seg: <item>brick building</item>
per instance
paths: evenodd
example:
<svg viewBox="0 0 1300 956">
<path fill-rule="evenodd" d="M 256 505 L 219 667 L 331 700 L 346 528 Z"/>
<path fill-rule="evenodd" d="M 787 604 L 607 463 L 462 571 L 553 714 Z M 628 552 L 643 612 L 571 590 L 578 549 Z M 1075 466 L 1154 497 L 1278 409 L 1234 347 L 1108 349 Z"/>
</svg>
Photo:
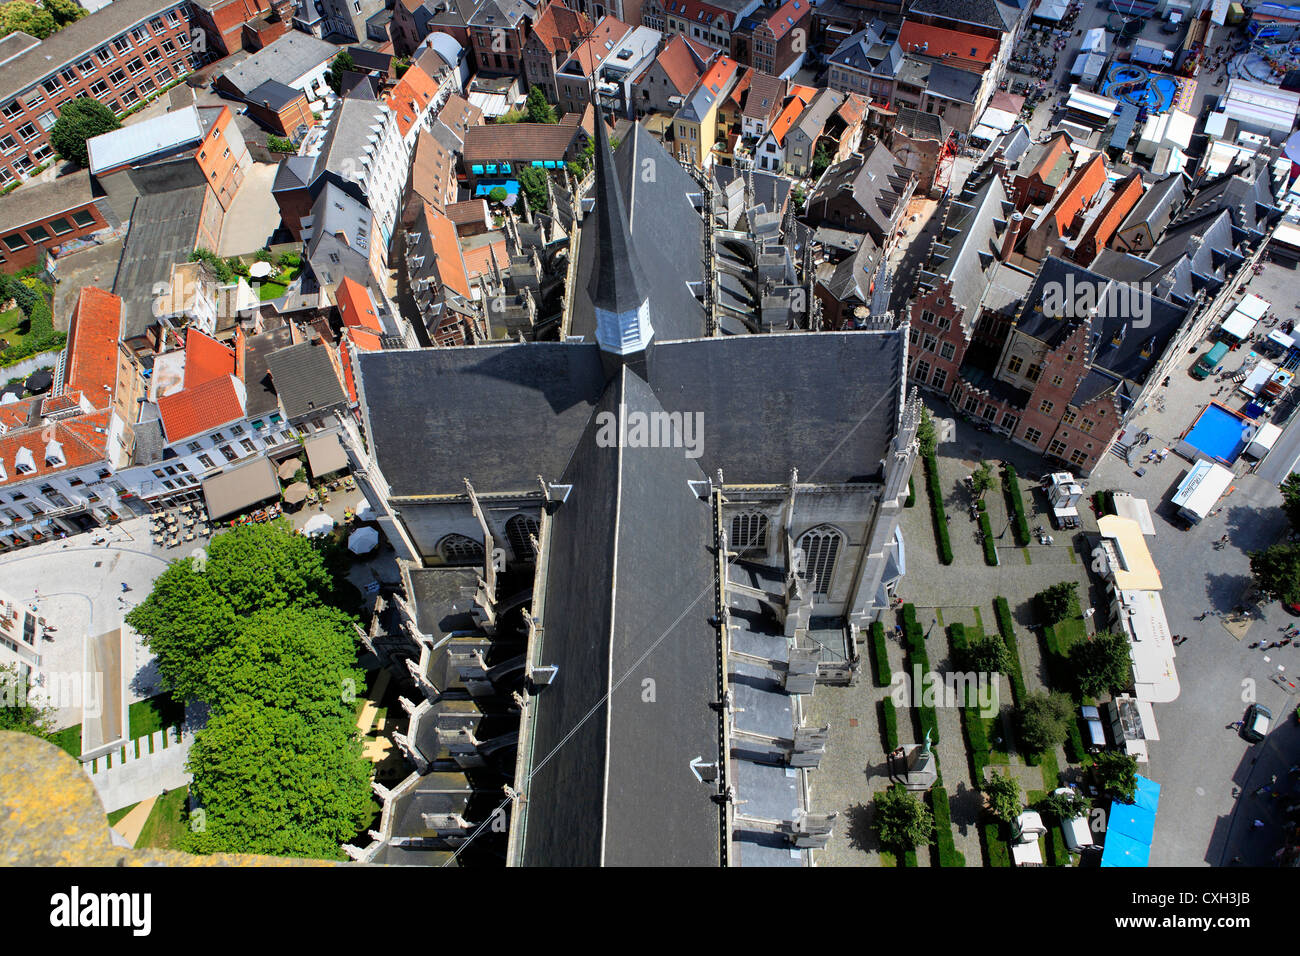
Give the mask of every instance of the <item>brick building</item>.
<svg viewBox="0 0 1300 956">
<path fill-rule="evenodd" d="M 41 41 L 30 38 L 25 49 L 20 48 L 26 34 L 10 34 L 9 45 L 18 49 L 0 67 L 0 187 L 29 176 L 36 167 L 55 159 L 47 137 L 62 104 L 80 95 L 93 96 L 120 115 L 221 53 L 218 44 L 209 38 L 196 8 L 186 0 L 117 0 Z M 195 30 L 204 42 L 194 45 Z"/>
<path fill-rule="evenodd" d="M 739 62 L 761 72 L 776 76 L 791 76 L 802 64 L 810 44 L 810 37 L 812 6 L 809 0 L 788 0 L 775 10 L 766 7 L 743 19 L 731 34 L 730 55 Z"/>
<path fill-rule="evenodd" d="M 38 262 L 43 252 L 57 253 L 58 248 L 65 243 L 87 237 L 99 232 L 119 228 L 121 222 L 101 189 L 96 188 L 88 171 L 81 170 L 48 183 L 34 182 L 0 198 L 0 270 L 13 272 Z"/>
</svg>

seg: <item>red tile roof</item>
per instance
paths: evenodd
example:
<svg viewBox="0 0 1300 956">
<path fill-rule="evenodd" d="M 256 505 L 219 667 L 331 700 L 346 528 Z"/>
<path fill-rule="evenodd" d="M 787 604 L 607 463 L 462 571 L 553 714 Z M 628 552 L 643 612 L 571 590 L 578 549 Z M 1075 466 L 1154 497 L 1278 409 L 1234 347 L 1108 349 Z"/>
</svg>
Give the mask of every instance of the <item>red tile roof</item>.
<svg viewBox="0 0 1300 956">
<path fill-rule="evenodd" d="M 961 67 L 964 60 L 971 65 L 989 65 L 996 57 L 1000 41 L 996 38 L 980 36 L 906 20 L 900 29 L 897 41 L 905 53 L 922 52 L 928 56 L 940 58 L 951 65 Z"/>
<path fill-rule="evenodd" d="M 468 300 L 472 298 L 469 279 L 454 224 L 443 214 L 426 205 L 426 220 L 428 224 L 430 239 L 436 259 L 436 267 L 440 283 Z"/>
<path fill-rule="evenodd" d="M 1079 248 L 1083 254 L 1084 264 L 1088 264 L 1108 242 L 1120 225 L 1143 195 L 1143 187 L 1140 173 L 1135 172 L 1117 186 L 1103 210 L 1098 214 L 1080 243 Z M 1077 255 L 1076 261 L 1083 261 Z"/>
<path fill-rule="evenodd" d="M 785 135 L 796 122 L 818 91 L 809 87 L 798 85 L 792 85 L 790 89 L 790 99 L 781 114 L 773 124 L 770 132 L 778 145 L 782 145 Z"/>
<path fill-rule="evenodd" d="M 688 46 L 688 40 L 678 33 L 669 42 L 656 59 L 669 81 L 679 95 L 684 95 L 694 88 L 701 74 L 699 67 Z"/>
<path fill-rule="evenodd" d="M 121 328 L 122 302 L 120 297 L 94 287 L 86 287 L 81 290 L 71 317 L 66 348 L 65 386 L 84 392 L 94 407 L 103 408 L 111 403 L 118 365 L 118 342 Z"/>
<path fill-rule="evenodd" d="M 388 105 L 393 109 L 401 136 L 405 137 L 418 122 L 438 92 L 438 84 L 416 64 L 412 64 L 387 96 Z"/>
<path fill-rule="evenodd" d="M 0 482 L 0 486 L 12 485 L 106 460 L 107 432 L 113 413 L 106 409 L 77 417 L 50 422 L 0 435 L 0 460 L 5 476 Z M 63 464 L 47 464 L 46 451 L 51 441 L 58 445 L 62 453 Z M 17 460 L 20 450 L 26 448 L 35 470 L 21 473 L 17 469 Z"/>
<path fill-rule="evenodd" d="M 576 59 L 582 76 L 590 76 L 597 66 L 612 54 L 619 41 L 631 31 L 632 27 L 608 14 L 596 24 L 589 38 L 576 49 L 570 60 Z"/>
<path fill-rule="evenodd" d="M 559 3 L 553 3 L 548 5 L 542 14 L 533 25 L 532 33 L 545 48 L 553 55 L 566 53 L 581 41 L 581 37 L 591 30 L 592 24 L 585 14 L 573 10 Z"/>
<path fill-rule="evenodd" d="M 486 243 L 479 247 L 465 252 L 463 258 L 467 275 L 471 281 L 490 271 L 493 257 L 499 269 L 509 264 L 509 255 L 504 238 L 495 242 Z"/>
<path fill-rule="evenodd" d="M 1104 156 L 1098 152 L 1077 171 L 1063 192 L 1051 214 L 1056 226 L 1058 235 L 1063 235 L 1072 227 L 1075 217 L 1083 207 L 1085 202 L 1097 195 L 1106 182 L 1107 178 Z"/>
<path fill-rule="evenodd" d="M 173 443 L 219 427 L 244 417 L 244 407 L 233 374 L 207 381 L 195 387 L 187 387 L 180 391 L 159 397 L 157 402 L 167 441 Z"/>
<path fill-rule="evenodd" d="M 186 332 L 185 355 L 184 388 L 188 389 L 205 383 L 213 379 L 234 374 L 236 370 L 236 356 L 234 350 L 191 326 Z"/>
<path fill-rule="evenodd" d="M 382 332 L 382 326 L 378 318 L 374 303 L 368 290 L 351 278 L 345 277 L 336 289 L 335 295 L 342 322 L 345 327 L 365 329 L 378 333 Z"/>
<path fill-rule="evenodd" d="M 810 15 L 812 7 L 811 0 L 789 0 L 768 17 L 766 22 L 778 41 Z"/>
</svg>

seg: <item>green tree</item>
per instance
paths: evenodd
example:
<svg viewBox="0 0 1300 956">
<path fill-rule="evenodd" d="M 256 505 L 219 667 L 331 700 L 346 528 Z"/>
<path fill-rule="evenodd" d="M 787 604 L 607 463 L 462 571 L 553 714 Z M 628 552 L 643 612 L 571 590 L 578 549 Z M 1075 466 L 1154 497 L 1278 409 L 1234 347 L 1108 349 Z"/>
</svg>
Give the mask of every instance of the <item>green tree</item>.
<svg viewBox="0 0 1300 956">
<path fill-rule="evenodd" d="M 87 10 L 72 0 L 42 0 L 42 7 L 51 14 L 59 29 L 88 15 Z"/>
<path fill-rule="evenodd" d="M 1250 567 L 1259 590 L 1270 599 L 1289 604 L 1300 603 L 1300 545 L 1288 543 L 1279 543 L 1268 548 L 1250 553 Z"/>
<path fill-rule="evenodd" d="M 54 729 L 54 711 L 50 708 L 33 704 L 30 699 L 30 682 L 12 665 L 0 665 L 0 731 L 13 731 L 46 738 Z"/>
<path fill-rule="evenodd" d="M 1019 715 L 1020 741 L 1032 752 L 1041 752 L 1060 744 L 1067 738 L 1072 717 L 1072 705 L 1069 697 L 1062 692 L 1043 693 L 1031 693 L 1022 704 Z"/>
<path fill-rule="evenodd" d="M 234 852 L 323 859 L 341 859 L 340 845 L 353 838 L 372 816 L 369 764 L 361 758 L 361 747 L 346 719 L 312 721 L 300 713 L 241 697 L 216 712 L 205 727 L 196 733 L 186 766 L 192 775 L 191 792 L 203 809 L 202 828 L 187 835 L 187 849 L 196 853 Z"/>
<path fill-rule="evenodd" d="M 1081 817 L 1086 817 L 1090 810 L 1090 802 L 1078 790 L 1070 788 L 1062 788 L 1062 792 L 1053 791 L 1043 798 L 1035 807 L 1040 813 L 1053 817 L 1060 821 L 1066 821 Z"/>
<path fill-rule="evenodd" d="M 59 28 L 55 18 L 49 10 L 23 0 L 0 4 L 0 36 L 17 31 L 21 31 L 42 40 L 47 38 Z"/>
<path fill-rule="evenodd" d="M 819 179 L 824 171 L 831 165 L 833 158 L 833 154 L 827 141 L 823 140 L 817 146 L 813 159 L 811 167 L 811 177 L 815 180 Z"/>
<path fill-rule="evenodd" d="M 1137 760 L 1130 755 L 1119 751 L 1103 751 L 1094 757 L 1093 773 L 1099 787 L 1116 798 L 1131 803 L 1136 791 Z"/>
<path fill-rule="evenodd" d="M 903 851 L 919 846 L 928 846 L 933 840 L 934 822 L 931 810 L 900 784 L 896 784 L 874 797 L 875 812 L 874 825 L 882 845 L 888 848 Z"/>
<path fill-rule="evenodd" d="M 1079 689 L 1082 694 L 1095 697 L 1109 693 L 1114 688 L 1126 687 L 1131 680 L 1131 658 L 1129 644 L 1125 636 L 1107 631 L 1102 631 L 1085 640 L 1078 641 L 1069 648 L 1068 657 Z"/>
<path fill-rule="evenodd" d="M 492 203 L 501 204 L 507 199 L 508 194 L 505 188 L 501 186 L 496 186 L 491 189 L 488 195 L 489 199 Z"/>
<path fill-rule="evenodd" d="M 259 610 L 243 621 L 231 639 L 217 647 L 210 659 L 208 681 L 213 691 L 212 702 L 219 706 L 230 706 L 242 699 L 252 700 L 269 707 L 295 711 L 314 723 L 347 719 L 354 714 L 356 693 L 364 686 L 364 673 L 356 667 L 356 644 L 350 618 L 330 607 L 282 607 Z"/>
<path fill-rule="evenodd" d="M 986 460 L 981 460 L 978 465 L 971 474 L 973 491 L 980 499 L 994 484 L 994 474 L 991 466 Z"/>
<path fill-rule="evenodd" d="M 1281 483 L 1280 488 L 1283 498 L 1283 507 L 1284 511 L 1293 531 L 1300 532 L 1300 473 L 1295 473 L 1290 475 Z"/>
<path fill-rule="evenodd" d="M 344 50 L 339 52 L 332 61 L 325 78 L 327 84 L 336 95 L 341 93 L 342 78 L 344 73 L 353 70 L 355 66 L 354 59 L 348 51 Z"/>
<path fill-rule="evenodd" d="M 127 614 L 125 621 L 140 635 L 151 652 L 156 655 L 163 686 L 180 699 L 188 701 L 210 701 L 216 696 L 209 682 L 209 668 L 212 657 L 239 627 L 239 616 L 212 584 L 206 574 L 196 569 L 193 558 L 173 562 L 155 581 L 150 595 Z"/>
<path fill-rule="evenodd" d="M 936 453 L 937 445 L 937 432 L 933 417 L 927 408 L 923 408 L 916 432 L 916 437 L 919 447 L 919 451 L 922 457 L 928 457 Z"/>
<path fill-rule="evenodd" d="M 525 108 L 528 121 L 533 123 L 556 124 L 558 120 L 554 107 L 548 102 L 542 89 L 537 86 L 532 86 L 529 91 Z"/>
<path fill-rule="evenodd" d="M 61 157 L 84 167 L 89 165 L 87 143 L 88 139 L 122 128 L 121 123 L 109 108 L 95 99 L 88 97 L 80 97 L 63 103 L 59 116 L 50 131 L 50 143 Z"/>
<path fill-rule="evenodd" d="M 528 166 L 521 168 L 517 176 L 521 190 L 530 209 L 536 212 L 543 212 L 548 209 L 549 199 L 549 182 L 548 177 L 544 169 Z"/>
<path fill-rule="evenodd" d="M 1060 582 L 1051 586 L 1038 594 L 1040 608 L 1045 617 L 1048 624 L 1055 624 L 1065 619 L 1072 609 L 1077 598 L 1077 582 Z"/>
<path fill-rule="evenodd" d="M 1021 813 L 1021 788 L 1015 779 L 994 769 L 981 789 L 985 795 L 987 808 L 992 816 L 999 820 L 1009 823 Z"/>
<path fill-rule="evenodd" d="M 956 655 L 958 665 L 961 670 L 984 673 L 996 673 L 1005 674 L 1009 673 L 1013 665 L 1010 651 L 1004 641 L 995 636 L 985 636 L 971 642 Z"/>
</svg>

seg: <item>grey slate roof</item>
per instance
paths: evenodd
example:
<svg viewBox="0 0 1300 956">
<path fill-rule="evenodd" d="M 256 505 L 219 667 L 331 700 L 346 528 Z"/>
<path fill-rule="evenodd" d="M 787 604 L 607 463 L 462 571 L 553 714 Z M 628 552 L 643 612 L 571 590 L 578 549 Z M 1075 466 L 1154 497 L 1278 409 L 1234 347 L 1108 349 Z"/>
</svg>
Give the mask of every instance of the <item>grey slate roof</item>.
<svg viewBox="0 0 1300 956">
<path fill-rule="evenodd" d="M 925 14 L 962 23 L 976 24 L 1005 30 L 1014 25 L 1018 11 L 1011 5 L 999 3 L 995 0 L 913 0 L 908 6 L 908 12 L 914 14 Z"/>
<path fill-rule="evenodd" d="M 1045 289 L 1054 284 L 1055 288 L 1075 288 L 1081 296 L 1088 285 L 1100 291 L 1092 293 L 1098 312 L 1091 323 L 1093 336 L 1089 358 L 1093 365 L 1133 382 L 1142 383 L 1186 317 L 1186 309 L 1153 295 L 1141 286 L 1129 286 L 1057 257 L 1049 256 L 1040 270 L 1017 323 L 1017 329 L 1050 344 L 1058 343 L 1074 325 L 1076 320 L 1052 315 L 1048 309 L 1040 309 Z M 1149 324 L 1139 329 L 1135 326 L 1134 317 L 1145 314 Z M 1118 334 L 1119 344 L 1113 344 Z"/>
<path fill-rule="evenodd" d="M 885 42 L 883 22 L 878 21 L 844 39 L 828 59 L 829 64 L 883 76 L 894 76 L 902 64 L 903 52 L 900 45 L 895 41 Z"/>
<path fill-rule="evenodd" d="M 1119 228 L 1120 231 L 1133 225 L 1144 222 L 1148 223 L 1152 235 L 1158 237 L 1171 220 L 1179 204 L 1187 197 L 1187 179 L 1182 173 L 1175 173 L 1149 186 Z"/>
<path fill-rule="evenodd" d="M 277 111 L 304 95 L 301 91 L 276 80 L 267 80 L 250 92 L 247 97 L 250 103 L 263 106 Z"/>
<path fill-rule="evenodd" d="M 298 31 L 290 31 L 259 51 L 220 75 L 244 96 L 270 79 L 289 85 L 336 55 L 341 49 L 326 41 Z"/>
<path fill-rule="evenodd" d="M 932 271 L 950 280 L 952 284 L 952 296 L 963 308 L 962 322 L 969 330 L 979 318 L 981 301 L 999 257 L 1000 236 L 1012 211 L 1001 177 L 991 176 L 974 194 L 965 194 L 952 201 L 944 231 L 937 239 L 932 254 Z"/>
<path fill-rule="evenodd" d="M 629 226 L 650 299 L 650 321 L 658 341 L 702 336 L 706 329 L 704 312 L 687 283 L 703 279 L 703 220 L 688 197 L 701 191 L 698 185 L 642 125 L 635 123 L 614 157 L 619 182 L 628 216 Z M 595 317 L 588 285 L 598 246 L 597 230 L 585 227 L 580 234 L 577 269 L 573 290 L 574 301 L 570 333 L 594 341 Z M 654 180 L 647 183 L 639 172 L 649 167 L 656 171 Z"/>
<path fill-rule="evenodd" d="M 271 377 L 268 357 L 270 353 L 292 344 L 292 330 L 289 324 L 247 337 L 245 345 L 245 364 L 244 379 L 246 390 L 246 409 L 249 419 L 279 411 L 279 400 Z"/>
<path fill-rule="evenodd" d="M 112 291 L 123 299 L 122 338 L 129 339 L 142 335 L 155 321 L 153 310 L 154 286 L 171 280 L 171 266 L 186 261 L 195 248 L 203 206 L 208 190 L 206 184 L 191 187 L 141 196 L 134 204 L 130 227 L 119 262 Z"/>
<path fill-rule="evenodd" d="M 291 421 L 310 417 L 346 404 L 348 399 L 329 356 L 329 346 L 317 339 L 273 351 L 266 358 L 285 417 Z"/>
<path fill-rule="evenodd" d="M 975 103 L 981 81 L 980 74 L 946 65 L 929 57 L 906 53 L 898 73 L 898 82 L 922 88 L 927 93 L 967 104 Z"/>
<path fill-rule="evenodd" d="M 366 286 L 374 287 L 377 282 L 370 269 L 371 244 L 382 240 L 375 234 L 374 219 L 370 209 L 332 181 L 327 181 L 312 206 L 313 228 L 312 237 L 305 248 L 312 271 L 322 286 L 332 286 L 349 277 Z"/>
</svg>

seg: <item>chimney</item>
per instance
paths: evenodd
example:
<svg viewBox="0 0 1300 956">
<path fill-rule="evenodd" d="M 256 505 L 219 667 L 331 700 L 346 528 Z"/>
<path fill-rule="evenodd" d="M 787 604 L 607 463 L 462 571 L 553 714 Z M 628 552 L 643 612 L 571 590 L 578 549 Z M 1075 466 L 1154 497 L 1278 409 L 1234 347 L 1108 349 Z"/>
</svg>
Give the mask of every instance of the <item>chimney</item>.
<svg viewBox="0 0 1300 956">
<path fill-rule="evenodd" d="M 1014 248 L 1024 224 L 1025 217 L 1021 212 L 1017 211 L 1010 217 L 1003 238 L 1000 256 L 1003 261 L 1007 261 L 1013 252 Z"/>
</svg>

